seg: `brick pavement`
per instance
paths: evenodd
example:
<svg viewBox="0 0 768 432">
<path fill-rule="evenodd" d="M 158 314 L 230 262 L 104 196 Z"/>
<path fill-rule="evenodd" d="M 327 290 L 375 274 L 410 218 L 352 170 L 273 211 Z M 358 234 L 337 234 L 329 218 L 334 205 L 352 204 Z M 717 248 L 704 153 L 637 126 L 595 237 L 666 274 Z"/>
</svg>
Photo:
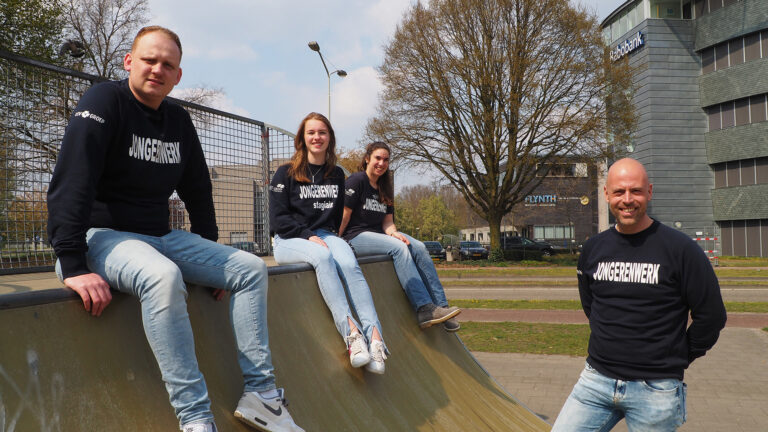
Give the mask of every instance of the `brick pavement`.
<svg viewBox="0 0 768 432">
<path fill-rule="evenodd" d="M 715 347 L 704 357 L 696 360 L 685 374 L 688 387 L 688 420 L 679 432 L 764 432 L 768 430 L 768 375 L 768 334 L 761 330 L 735 327 L 725 329 Z M 554 422 L 558 412 L 573 387 L 584 364 L 584 358 L 579 357 L 521 354 L 505 354 L 474 352 L 475 357 L 498 382 L 526 406 L 550 423 Z M 623 421 L 613 430 L 619 432 L 627 431 Z"/>
</svg>

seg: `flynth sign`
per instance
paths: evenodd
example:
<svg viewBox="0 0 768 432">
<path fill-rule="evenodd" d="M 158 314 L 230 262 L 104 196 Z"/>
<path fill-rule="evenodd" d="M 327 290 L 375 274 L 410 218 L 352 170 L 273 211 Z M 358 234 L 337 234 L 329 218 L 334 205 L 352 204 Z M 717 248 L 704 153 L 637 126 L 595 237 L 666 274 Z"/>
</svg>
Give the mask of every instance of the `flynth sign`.
<svg viewBox="0 0 768 432">
<path fill-rule="evenodd" d="M 638 49 L 645 44 L 644 38 L 641 32 L 638 32 L 633 38 L 627 39 L 623 42 L 619 43 L 616 47 L 610 51 L 610 57 L 612 61 L 618 60 L 632 52 Z"/>
</svg>

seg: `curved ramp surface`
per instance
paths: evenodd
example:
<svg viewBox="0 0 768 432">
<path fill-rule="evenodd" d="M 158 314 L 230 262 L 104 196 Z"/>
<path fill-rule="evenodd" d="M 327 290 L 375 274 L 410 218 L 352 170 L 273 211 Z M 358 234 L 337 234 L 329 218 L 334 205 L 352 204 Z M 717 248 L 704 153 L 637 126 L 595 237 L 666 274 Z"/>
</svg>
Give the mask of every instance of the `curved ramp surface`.
<svg viewBox="0 0 768 432">
<path fill-rule="evenodd" d="M 386 373 L 381 376 L 350 367 L 345 347 L 318 290 L 314 273 L 305 266 L 270 267 L 268 316 L 270 339 L 278 386 L 285 388 L 291 414 L 300 426 L 309 431 L 548 431 L 550 426 L 514 399 L 480 367 L 455 334 L 446 333 L 440 325 L 421 331 L 389 260 L 361 259 L 363 270 L 369 281 L 391 355 L 386 363 Z M 0 296 L 0 432 L 25 431 L 171 431 L 179 429 L 141 326 L 139 304 L 135 299 L 118 293 L 102 317 L 94 318 L 85 313 L 79 300 L 64 289 Z M 250 430 L 231 416 L 243 388 L 226 302 L 215 302 L 205 288 L 191 287 L 188 306 L 195 335 L 199 363 L 207 381 L 217 423 L 221 432 Z"/>
</svg>

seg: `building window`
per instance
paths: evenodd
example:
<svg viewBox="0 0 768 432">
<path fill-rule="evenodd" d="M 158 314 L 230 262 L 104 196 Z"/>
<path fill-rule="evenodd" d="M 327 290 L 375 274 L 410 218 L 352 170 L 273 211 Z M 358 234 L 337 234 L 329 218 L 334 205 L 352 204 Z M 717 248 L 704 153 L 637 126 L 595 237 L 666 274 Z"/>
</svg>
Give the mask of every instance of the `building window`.
<svg viewBox="0 0 768 432">
<path fill-rule="evenodd" d="M 743 98 L 735 101 L 735 122 L 736 126 L 744 125 L 749 123 L 749 98 Z"/>
<path fill-rule="evenodd" d="M 768 94 L 762 94 L 746 98 L 739 99 L 735 101 L 731 101 L 705 108 L 704 109 L 708 119 L 708 131 L 714 131 L 730 127 L 762 122 L 768 120 Z"/>
<path fill-rule="evenodd" d="M 726 168 L 726 163 L 719 163 L 712 166 L 714 174 L 715 188 L 722 188 L 727 187 Z"/>
<path fill-rule="evenodd" d="M 724 42 L 719 44 L 715 47 L 715 70 L 722 70 L 728 67 L 728 42 Z"/>
<path fill-rule="evenodd" d="M 732 101 L 721 104 L 721 121 L 723 129 L 728 128 L 734 126 L 735 122 L 734 113 L 734 104 Z"/>
<path fill-rule="evenodd" d="M 733 66 L 744 63 L 743 52 L 743 38 L 739 38 L 729 41 L 729 52 L 730 66 Z"/>
<path fill-rule="evenodd" d="M 750 99 L 751 122 L 754 123 L 766 121 L 768 114 L 766 111 L 766 94 L 753 96 Z"/>
<path fill-rule="evenodd" d="M 704 15 L 708 12 L 707 9 L 707 1 L 705 0 L 694 0 L 694 8 L 695 18 L 698 18 Z"/>
<path fill-rule="evenodd" d="M 726 163 L 726 179 L 728 187 L 736 186 L 740 186 L 740 161 L 730 161 Z"/>
<path fill-rule="evenodd" d="M 755 166 L 756 184 L 768 184 L 768 157 L 762 157 L 764 158 L 759 158 L 755 160 Z"/>
<path fill-rule="evenodd" d="M 679 1 L 659 0 L 650 0 L 650 10 L 651 18 L 660 18 L 665 19 L 676 18 L 678 19 L 682 17 Z"/>
<path fill-rule="evenodd" d="M 758 59 L 761 57 L 760 48 L 760 33 L 754 33 L 749 35 L 744 38 L 745 52 L 745 60 L 750 61 Z"/>
<path fill-rule="evenodd" d="M 702 74 L 706 74 L 715 71 L 715 47 L 705 48 L 705 49 L 701 51 L 702 70 Z"/>
<path fill-rule="evenodd" d="M 761 54 L 763 58 L 768 58 L 768 30 L 765 30 L 761 32 L 761 41 L 762 47 Z"/>
<path fill-rule="evenodd" d="M 716 106 L 709 107 L 705 109 L 708 117 L 709 131 L 713 131 L 721 129 L 720 105 L 714 105 Z"/>
<path fill-rule="evenodd" d="M 536 176 L 540 177 L 588 177 L 588 171 L 587 164 L 583 163 L 548 163 L 546 164 L 537 164 L 538 171 Z"/>
<path fill-rule="evenodd" d="M 740 185 L 754 185 L 756 181 L 755 168 L 755 159 L 746 159 L 741 161 L 741 174 L 740 178 L 741 182 Z"/>
<path fill-rule="evenodd" d="M 768 53 L 765 39 L 768 35 L 765 31 L 761 33 L 754 33 L 728 41 L 723 42 L 713 47 L 709 47 L 701 50 L 700 53 L 702 65 L 702 74 L 705 74 L 721 70 L 747 62 L 763 58 L 768 58 Z M 761 38 L 763 45 L 761 52 Z"/>
<path fill-rule="evenodd" d="M 542 239 L 547 241 L 554 240 L 569 240 L 574 239 L 574 226 L 570 225 L 549 225 L 545 226 L 534 226 L 534 239 Z"/>
</svg>

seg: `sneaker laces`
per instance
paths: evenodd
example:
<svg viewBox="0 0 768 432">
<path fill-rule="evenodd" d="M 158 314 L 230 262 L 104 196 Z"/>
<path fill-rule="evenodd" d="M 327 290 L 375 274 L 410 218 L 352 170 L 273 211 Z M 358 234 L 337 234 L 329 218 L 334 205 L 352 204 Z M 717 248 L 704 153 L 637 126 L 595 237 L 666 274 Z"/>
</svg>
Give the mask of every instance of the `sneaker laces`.
<svg viewBox="0 0 768 432">
<path fill-rule="evenodd" d="M 382 362 L 388 358 L 385 352 L 384 345 L 382 341 L 376 341 L 376 340 L 371 343 L 370 356 L 371 354 L 371 360 L 377 362 Z"/>
<path fill-rule="evenodd" d="M 354 332 L 345 338 L 348 346 L 349 352 L 351 356 L 355 356 L 367 350 L 362 335 L 358 332 Z"/>
</svg>

